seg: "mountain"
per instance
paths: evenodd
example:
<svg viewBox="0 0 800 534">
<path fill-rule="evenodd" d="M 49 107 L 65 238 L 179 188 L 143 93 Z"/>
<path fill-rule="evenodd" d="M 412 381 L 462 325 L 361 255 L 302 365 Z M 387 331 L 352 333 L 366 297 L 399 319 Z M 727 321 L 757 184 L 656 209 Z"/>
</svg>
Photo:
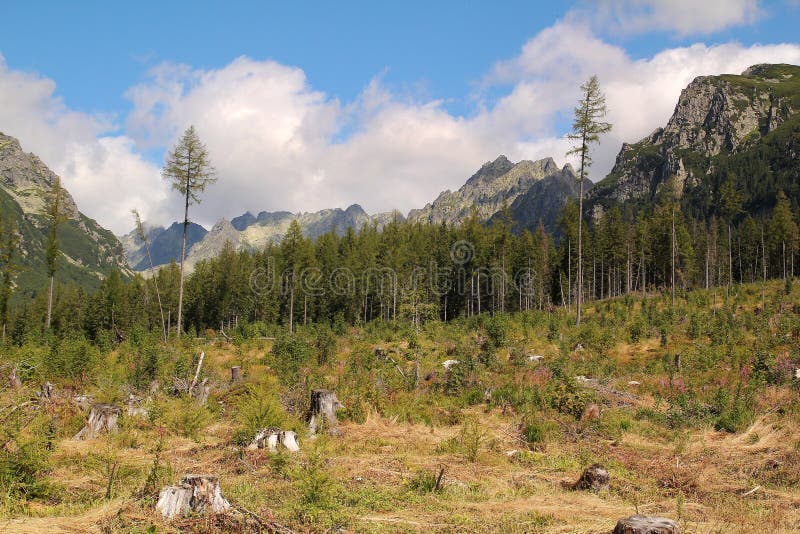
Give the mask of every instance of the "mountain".
<svg viewBox="0 0 800 534">
<path fill-rule="evenodd" d="M 411 211 L 408 217 L 409 221 L 419 221 L 437 224 L 444 222 L 450 224 L 457 224 L 462 222 L 474 211 L 481 220 L 488 220 L 505 206 L 511 206 L 526 194 L 531 195 L 525 205 L 529 208 L 546 204 L 559 211 L 564 204 L 559 200 L 550 204 L 546 198 L 538 199 L 539 195 L 549 193 L 547 185 L 534 188 L 536 184 L 549 177 L 556 176 L 563 177 L 568 175 L 575 176 L 570 166 L 560 170 L 551 157 L 535 161 L 524 160 L 514 164 L 502 155 L 493 161 L 485 163 L 457 192 L 444 191 L 431 203 L 420 209 Z M 533 225 L 543 216 L 538 212 L 534 212 L 521 207 L 518 214 L 535 218 Z M 555 225 L 555 219 L 549 209 L 545 217 L 548 228 Z M 524 227 L 530 226 L 527 219 L 517 219 L 518 223 Z"/>
<path fill-rule="evenodd" d="M 179 261 L 183 235 L 183 223 L 174 222 L 169 228 L 157 227 L 149 228 L 145 224 L 145 233 L 150 247 L 150 251 L 154 265 L 161 265 L 170 263 L 173 259 Z M 143 242 L 138 238 L 138 233 L 135 229 L 119 239 L 123 245 L 128 263 L 135 271 L 142 271 L 149 269 L 150 265 Z M 198 224 L 190 222 L 187 229 L 187 251 L 191 250 L 194 245 L 199 242 L 208 234 L 208 230 Z"/>
<path fill-rule="evenodd" d="M 577 199 L 579 194 L 579 185 L 575 172 L 568 163 L 562 169 L 551 172 L 541 179 L 536 181 L 523 193 L 518 196 L 509 207 L 514 225 L 514 231 L 520 231 L 526 229 L 534 232 L 539 223 L 543 224 L 545 230 L 552 234 L 559 234 L 558 222 L 562 210 L 568 199 Z M 591 188 L 592 184 L 587 180 L 584 184 L 584 190 Z M 499 212 L 490 218 L 490 222 L 500 216 Z"/>
<path fill-rule="evenodd" d="M 434 202 L 409 213 L 408 221 L 415 222 L 459 224 L 474 211 L 482 221 L 488 221 L 504 207 L 510 208 L 517 224 L 517 229 L 527 228 L 534 229 L 540 219 L 548 230 L 555 230 L 559 213 L 568 198 L 577 196 L 576 176 L 568 164 L 561 170 L 551 158 L 513 163 L 501 155 L 496 160 L 486 163 L 455 193 L 448 191 L 441 193 Z M 314 239 L 334 229 L 341 235 L 349 228 L 359 229 L 368 224 L 374 224 L 380 228 L 395 220 L 406 220 L 398 211 L 370 215 L 355 203 L 344 210 L 337 208 L 297 214 L 286 211 L 260 212 L 257 216 L 247 212 L 230 220 L 221 220 L 205 235 L 199 229 L 187 250 L 187 263 L 190 268 L 200 260 L 217 256 L 228 240 L 237 248 L 253 250 L 262 249 L 268 242 L 277 243 L 284 236 L 292 221 L 297 220 L 305 236 Z M 179 226 L 176 222 L 168 231 L 158 228 L 149 231 L 155 265 L 167 263 L 172 257 L 179 258 L 180 242 Z M 133 232 L 122 238 L 130 262 L 137 271 L 149 267 L 141 245 Z M 175 227 L 175 237 L 169 241 L 171 254 L 156 252 L 158 239 Z"/>
<path fill-rule="evenodd" d="M 741 195 L 743 209 L 752 213 L 771 207 L 778 190 L 783 190 L 797 203 L 800 198 L 800 170 L 797 165 L 800 145 L 800 67 L 789 65 L 754 65 L 739 75 L 704 76 L 694 79 L 682 92 L 668 124 L 636 143 L 623 145 L 611 172 L 589 192 L 586 211 L 596 217 L 615 204 L 646 205 L 654 201 L 668 179 L 674 178 L 683 203 L 696 218 L 722 215 L 721 189 L 727 185 Z"/>
<path fill-rule="evenodd" d="M 42 290 L 46 284 L 45 251 L 49 226 L 43 213 L 47 196 L 51 191 L 57 177 L 36 155 L 24 152 L 18 140 L 0 132 L 0 219 L 11 223 L 17 228 L 20 238 L 20 255 L 17 259 L 21 268 L 16 283 L 19 291 L 28 293 Z M 125 277 L 132 274 L 126 262 L 122 245 L 114 235 L 80 212 L 72 196 L 64 189 L 64 209 L 67 219 L 59 226 L 58 235 L 61 251 L 61 257 L 56 277 L 59 282 L 74 282 L 87 287 L 97 287 L 102 279 L 113 270 L 119 269 Z"/>
</svg>

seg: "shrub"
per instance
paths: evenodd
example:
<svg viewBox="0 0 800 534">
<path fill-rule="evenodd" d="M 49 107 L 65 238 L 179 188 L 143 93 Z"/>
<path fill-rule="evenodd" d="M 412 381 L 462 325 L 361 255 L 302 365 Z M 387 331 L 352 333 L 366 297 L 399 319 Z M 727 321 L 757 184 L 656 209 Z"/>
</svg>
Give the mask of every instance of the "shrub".
<svg viewBox="0 0 800 534">
<path fill-rule="evenodd" d="M 336 338 L 331 329 L 325 325 L 319 325 L 316 329 L 316 334 L 314 342 L 314 347 L 317 354 L 317 362 L 319 365 L 323 365 L 336 355 Z"/>
<path fill-rule="evenodd" d="M 292 382 L 296 381 L 299 371 L 303 366 L 307 365 L 311 358 L 313 351 L 311 346 L 303 340 L 295 336 L 283 335 L 277 338 L 273 345 L 271 353 L 273 361 L 273 367 L 281 378 L 288 382 Z"/>
<path fill-rule="evenodd" d="M 485 322 L 485 327 L 489 342 L 495 347 L 501 347 L 506 344 L 510 327 L 510 322 L 508 316 L 505 314 L 498 314 L 488 318 Z"/>
<path fill-rule="evenodd" d="M 414 492 L 421 494 L 426 494 L 435 492 L 439 492 L 443 489 L 441 486 L 437 487 L 438 476 L 437 472 L 426 469 L 419 469 L 407 482 L 407 487 Z"/>
<path fill-rule="evenodd" d="M 72 379 L 76 379 L 82 377 L 92 370 L 98 361 L 100 356 L 99 350 L 90 344 L 83 336 L 67 338 L 59 343 L 53 345 L 50 356 L 44 363 L 49 375 Z"/>
<path fill-rule="evenodd" d="M 276 393 L 262 385 L 251 385 L 237 405 L 237 420 L 243 427 L 244 438 L 251 441 L 256 432 L 267 427 L 276 427 L 283 428 L 287 420 L 287 415 Z"/>
<path fill-rule="evenodd" d="M 180 400 L 168 415 L 167 427 L 170 431 L 183 437 L 187 437 L 197 441 L 199 438 L 199 432 L 206 427 L 211 418 L 210 412 L 203 406 L 198 406 L 193 399 L 186 398 Z"/>
</svg>

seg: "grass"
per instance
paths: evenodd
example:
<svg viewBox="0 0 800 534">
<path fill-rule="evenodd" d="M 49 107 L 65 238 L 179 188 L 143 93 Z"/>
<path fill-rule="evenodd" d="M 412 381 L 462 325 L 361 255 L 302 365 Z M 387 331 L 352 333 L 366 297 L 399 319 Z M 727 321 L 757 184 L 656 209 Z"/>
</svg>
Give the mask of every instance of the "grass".
<svg viewBox="0 0 800 534">
<path fill-rule="evenodd" d="M 69 399 L 70 379 L 54 379 L 60 396 L 50 402 L 27 405 L 2 421 L 6 450 L 28 447 L 28 456 L 8 456 L 0 472 L 23 490 L 0 499 L 0 523 L 6 532 L 111 531 L 117 532 L 242 531 L 245 519 L 224 525 L 199 518 L 168 524 L 153 513 L 157 489 L 192 471 L 218 474 L 223 492 L 234 505 L 303 533 L 342 529 L 355 532 L 608 532 L 620 517 L 636 512 L 678 518 L 687 532 L 791 532 L 800 520 L 795 504 L 800 498 L 800 400 L 794 381 L 780 374 L 781 361 L 797 362 L 797 315 L 780 307 L 780 299 L 793 303 L 798 295 L 782 296 L 782 282 L 769 284 L 768 313 L 759 312 L 760 286 L 738 288 L 713 311 L 703 291 L 690 294 L 671 311 L 666 297 L 589 303 L 584 327 L 575 328 L 564 314 L 520 314 L 489 323 L 501 345 L 489 365 L 480 363 L 475 337 L 488 323 L 477 319 L 423 326 L 411 348 L 406 327 L 375 324 L 350 329 L 337 339 L 337 350 L 323 366 L 312 356 L 297 369 L 298 383 L 282 382 L 273 366 L 272 342 L 261 340 L 172 347 L 158 369 L 159 382 L 168 384 L 177 360 L 202 348 L 206 353 L 204 375 L 215 386 L 207 408 L 160 390 L 146 404 L 150 418 L 123 418 L 120 433 L 83 443 L 70 440 L 86 416 Z M 120 403 L 128 364 L 143 349 L 125 344 L 98 355 L 98 368 L 87 372 L 80 392 Z M 334 388 L 347 409 L 335 435 L 313 438 L 304 431 L 302 411 L 311 388 Z M 255 428 L 274 424 L 299 431 L 301 453 L 245 451 L 242 446 Z M 598 461 L 611 472 L 610 489 L 596 494 L 569 489 L 583 469 Z M 21 389 L 0 391 L 1 408 L 31 400 L 44 378 L 34 361 Z M 370 357 L 376 345 L 391 351 L 399 368 L 410 377 L 418 359 L 422 377 L 434 370 L 438 376 L 411 388 L 395 366 Z M 454 353 L 474 359 L 473 367 L 450 386 L 440 365 Z M 508 355 L 529 349 L 545 355 L 543 362 L 511 362 Z M 581 420 L 582 404 L 590 400 L 601 406 L 600 420 Z M 243 384 L 229 384 L 229 366 L 235 364 L 247 369 Z M 49 352 L 26 348 L 25 358 L 46 358 Z M 571 378 L 580 373 L 597 380 L 592 387 Z M 2 358 L 22 357 L 18 349 L 4 347 Z M 673 353 L 682 353 L 681 370 L 674 369 Z M 554 323 L 562 340 L 547 339 Z M 587 350 L 570 351 L 579 339 Z M 630 336 L 632 322 L 637 321 L 635 341 Z M 23 469 L 35 476 L 20 479 Z M 491 388 L 489 404 L 482 396 Z"/>
</svg>

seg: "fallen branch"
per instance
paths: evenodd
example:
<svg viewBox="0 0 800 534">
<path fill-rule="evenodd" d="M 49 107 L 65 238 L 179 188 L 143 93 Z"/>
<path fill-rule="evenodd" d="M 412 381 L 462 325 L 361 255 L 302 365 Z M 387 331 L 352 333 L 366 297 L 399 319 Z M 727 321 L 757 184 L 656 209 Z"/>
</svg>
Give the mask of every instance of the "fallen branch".
<svg viewBox="0 0 800 534">
<path fill-rule="evenodd" d="M 754 493 L 763 487 L 761 485 L 757 485 L 752 489 L 742 494 L 741 493 L 741 497 L 746 497 Z"/>
</svg>

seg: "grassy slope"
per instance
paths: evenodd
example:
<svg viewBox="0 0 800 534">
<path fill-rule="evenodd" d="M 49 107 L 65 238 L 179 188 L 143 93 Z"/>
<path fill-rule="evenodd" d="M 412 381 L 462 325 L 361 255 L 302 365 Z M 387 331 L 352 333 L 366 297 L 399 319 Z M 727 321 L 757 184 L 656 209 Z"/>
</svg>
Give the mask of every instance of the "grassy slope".
<svg viewBox="0 0 800 534">
<path fill-rule="evenodd" d="M 757 351 L 797 360 L 800 320 L 787 304 L 798 301 L 800 290 L 783 297 L 783 284 L 770 283 L 766 297 L 768 313 L 761 312 L 761 286 L 737 287 L 726 302 L 725 291 L 692 293 L 663 326 L 641 326 L 647 307 L 669 317 L 666 299 L 611 301 L 588 305 L 586 325 L 577 329 L 559 312 L 554 333 L 546 314 L 513 316 L 507 336 L 490 367 L 477 363 L 470 379 L 452 395 L 445 394 L 440 362 L 451 357 L 466 361 L 479 353 L 473 340 L 485 331 L 474 322 L 429 323 L 416 338 L 419 348 L 409 349 L 410 329 L 397 331 L 374 324 L 339 337 L 336 358 L 322 367 L 310 363 L 301 373 L 311 385 L 334 387 L 347 408 L 338 436 L 308 439 L 297 416 L 283 416 L 284 426 L 300 429 L 302 452 L 294 456 L 239 451 L 234 444 L 243 414 L 251 410 L 242 402 L 245 387 L 256 384 L 280 395 L 287 407 L 302 405 L 308 395 L 303 386 L 288 388 L 274 377 L 278 363 L 266 357 L 270 341 L 248 341 L 236 346 L 224 343 L 160 350 L 164 383 L 172 373 L 174 360 L 204 348 L 207 374 L 217 386 L 207 412 L 160 393 L 149 405 L 153 421 L 124 419 L 122 433 L 88 442 L 70 441 L 86 416 L 64 399 L 44 405 L 45 415 L 60 414 L 47 480 L 56 485 L 50 498 L 3 501 L 11 531 L 47 532 L 106 528 L 118 532 L 141 532 L 153 523 L 161 531 L 234 532 L 235 525 L 198 518 L 167 525 L 153 515 L 153 498 L 137 496 L 153 461 L 153 448 L 162 430 L 166 437 L 160 484 L 173 483 L 186 471 L 219 474 L 224 493 L 239 506 L 302 531 L 323 531 L 337 525 L 354 532 L 610 532 L 617 518 L 640 512 L 678 518 L 687 532 L 792 532 L 800 526 L 800 452 L 800 400 L 796 387 L 786 375 L 770 386 L 754 385 Z M 593 395 L 603 409 L 600 421 L 582 421 L 566 413 L 500 394 L 512 390 L 523 396 L 545 390 L 559 367 L 568 376 L 585 375 L 620 393 L 581 388 L 583 399 Z M 104 356 L 91 381 L 65 382 L 104 401 L 121 402 L 127 369 L 144 354 L 127 344 Z M 733 391 L 738 383 L 753 385 L 754 402 L 738 433 L 716 431 L 714 414 L 698 415 L 719 389 Z M 612 476 L 611 488 L 597 493 L 575 492 L 564 486 L 595 460 L 605 464 Z M 418 355 L 423 378 L 430 369 L 440 375 L 409 390 L 393 365 L 369 359 L 375 346 L 387 348 L 407 375 L 413 374 L 413 360 Z M 531 445 L 522 441 L 519 425 L 526 413 L 542 424 L 543 439 Z M 531 350 L 545 356 L 543 364 L 509 363 L 508 348 Z M 32 375 L 20 392 L 3 391 L 3 406 L 29 396 L 43 376 Z M 424 472 L 433 473 L 445 467 L 445 489 L 438 493 L 424 491 Z M 226 380 L 230 365 L 244 365 L 247 383 L 230 388 Z M 104 501 L 109 465 L 120 466 L 111 501 Z M 675 352 L 683 354 L 680 372 L 670 366 Z M 484 405 L 482 391 L 494 386 L 493 402 Z M 770 373 L 783 369 L 770 359 Z M 741 494 L 758 485 L 760 489 L 745 498 Z M 580 340 L 585 351 L 570 350 Z"/>
</svg>

